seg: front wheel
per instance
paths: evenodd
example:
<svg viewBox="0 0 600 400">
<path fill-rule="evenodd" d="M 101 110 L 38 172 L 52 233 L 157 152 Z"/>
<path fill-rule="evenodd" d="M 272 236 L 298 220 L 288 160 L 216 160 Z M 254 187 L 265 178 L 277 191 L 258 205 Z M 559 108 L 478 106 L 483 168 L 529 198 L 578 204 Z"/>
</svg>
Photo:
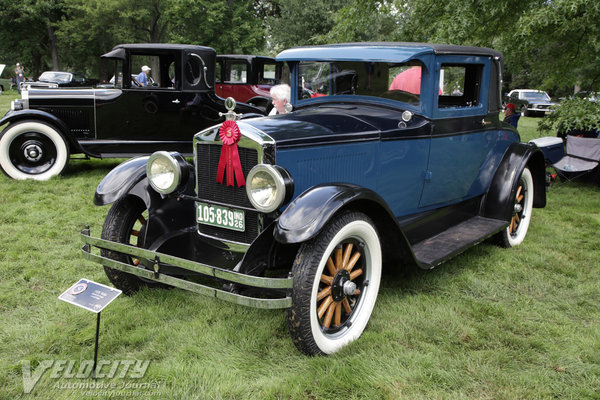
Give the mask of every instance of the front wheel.
<svg viewBox="0 0 600 400">
<path fill-rule="evenodd" d="M 534 190 L 533 187 L 533 179 L 529 169 L 525 167 L 518 181 L 516 188 L 515 196 L 513 204 L 512 217 L 509 225 L 505 230 L 500 233 L 500 244 L 504 247 L 509 248 L 521 244 L 527 233 L 532 214 Z"/>
<path fill-rule="evenodd" d="M 69 156 L 69 149 L 62 135 L 53 127 L 43 122 L 25 121 L 9 125 L 2 133 L 0 137 L 0 166 L 4 173 L 11 178 L 20 180 L 31 179 L 43 181 L 47 180 L 53 176 L 61 174 L 68 164 Z"/>
<path fill-rule="evenodd" d="M 292 269 L 293 279 L 292 305 L 287 314 L 287 325 L 293 341 L 299 350 L 310 355 L 334 353 L 360 336 L 368 323 L 377 298 L 381 275 L 382 263 L 382 253 L 379 237 L 372 221 L 361 212 L 345 212 L 332 220 L 316 237 L 302 245 L 298 252 Z"/>
<path fill-rule="evenodd" d="M 147 224 L 148 212 L 143 201 L 137 197 L 129 196 L 121 199 L 114 203 L 110 209 L 105 220 L 101 237 L 103 239 L 135 246 L 143 247 L 144 240 Z M 162 286 L 161 284 L 151 281 L 147 281 L 140 278 L 135 275 L 130 274 L 104 266 L 106 275 L 116 288 L 122 290 L 124 294 L 131 295 L 138 291 L 142 286 Z M 117 252 L 101 249 L 101 256 L 136 266 L 140 265 L 140 260 Z"/>
</svg>

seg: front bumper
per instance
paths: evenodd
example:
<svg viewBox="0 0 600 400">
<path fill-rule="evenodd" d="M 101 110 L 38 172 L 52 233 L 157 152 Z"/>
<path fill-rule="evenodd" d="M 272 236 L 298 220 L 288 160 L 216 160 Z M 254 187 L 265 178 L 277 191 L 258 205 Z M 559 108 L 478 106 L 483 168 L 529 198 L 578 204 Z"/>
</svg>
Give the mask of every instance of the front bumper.
<svg viewBox="0 0 600 400">
<path fill-rule="evenodd" d="M 248 275 L 157 252 L 90 236 L 90 230 L 87 228 L 81 231 L 81 238 L 84 245 L 81 249 L 83 257 L 88 260 L 99 263 L 109 268 L 115 269 L 150 280 L 239 304 L 252 307 L 267 309 L 289 308 L 291 304 L 291 290 L 293 283 L 293 278 L 270 278 Z M 194 272 L 203 277 L 213 278 L 216 284 L 223 283 L 232 283 L 258 289 L 265 289 L 260 293 L 260 297 L 247 296 L 161 273 L 161 269 L 175 267 Z M 92 253 L 92 247 L 118 252 L 139 259 L 150 260 L 153 265 L 154 271 L 142 267 L 142 263 L 138 266 L 121 262 Z M 285 297 L 276 297 L 281 291 L 285 292 Z"/>
</svg>

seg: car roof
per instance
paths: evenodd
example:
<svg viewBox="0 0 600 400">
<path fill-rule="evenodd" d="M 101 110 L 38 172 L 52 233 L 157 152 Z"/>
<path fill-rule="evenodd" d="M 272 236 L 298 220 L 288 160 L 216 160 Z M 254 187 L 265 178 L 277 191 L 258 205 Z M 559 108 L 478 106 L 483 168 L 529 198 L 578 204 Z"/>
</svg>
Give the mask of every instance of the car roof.
<svg viewBox="0 0 600 400">
<path fill-rule="evenodd" d="M 344 61 L 359 60 L 377 62 L 403 62 L 419 55 L 432 54 L 489 56 L 503 61 L 502 53 L 493 49 L 476 47 L 441 44 L 435 44 L 411 42 L 363 42 L 359 43 L 347 43 L 316 46 L 304 46 L 292 48 L 279 53 L 276 58 L 277 61 L 319 60 L 336 61 Z"/>
<path fill-rule="evenodd" d="M 219 54 L 218 56 L 217 54 L 217 59 L 221 58 L 236 59 L 241 59 L 245 60 L 250 61 L 254 59 L 262 59 L 271 61 L 275 61 L 275 58 L 266 56 L 255 55 L 233 54 Z"/>
<path fill-rule="evenodd" d="M 131 50 L 143 52 L 166 51 L 207 51 L 215 52 L 214 48 L 203 46 L 184 44 L 175 44 L 153 43 L 142 43 L 138 44 L 121 44 L 117 45 L 109 52 L 102 55 L 101 58 L 124 58 L 124 51 Z"/>
</svg>

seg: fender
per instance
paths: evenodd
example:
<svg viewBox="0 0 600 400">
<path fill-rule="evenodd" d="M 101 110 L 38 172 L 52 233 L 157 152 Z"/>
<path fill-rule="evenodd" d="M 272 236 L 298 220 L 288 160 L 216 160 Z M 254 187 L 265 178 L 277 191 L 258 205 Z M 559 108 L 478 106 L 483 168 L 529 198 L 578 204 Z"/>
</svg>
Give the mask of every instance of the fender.
<svg viewBox="0 0 600 400">
<path fill-rule="evenodd" d="M 319 185 L 306 191 L 296 198 L 285 210 L 279 218 L 274 230 L 274 238 L 279 242 L 286 244 L 300 243 L 315 237 L 336 212 L 351 204 L 371 217 L 379 227 L 386 226 L 386 235 L 399 237 L 408 243 L 398 224 L 397 220 L 385 201 L 377 194 L 369 189 L 351 184 L 340 183 Z M 393 231 L 387 232 L 391 227 L 395 227 L 396 236 Z"/>
<path fill-rule="evenodd" d="M 59 118 L 54 115 L 41 110 L 31 109 L 23 109 L 25 110 L 13 111 L 8 111 L 0 121 L 0 126 L 9 123 L 14 123 L 25 120 L 36 120 L 49 123 L 57 128 L 59 132 L 67 141 L 70 149 L 70 153 L 80 153 L 84 152 L 81 148 L 77 140 L 73 138 L 67 125 Z"/>
<path fill-rule="evenodd" d="M 143 156 L 130 159 L 120 164 L 110 171 L 102 180 L 97 187 L 94 197 L 94 204 L 99 206 L 113 203 L 127 194 L 141 181 L 146 178 L 146 166 L 149 156 Z M 146 197 L 139 196 L 148 204 Z"/>
<path fill-rule="evenodd" d="M 542 208 L 546 205 L 546 197 L 545 166 L 543 153 L 537 146 L 523 143 L 514 143 L 507 150 L 498 168 L 486 195 L 484 207 L 484 216 L 491 218 L 506 220 L 510 220 L 512 213 L 513 200 L 516 194 L 516 183 L 526 166 L 530 168 L 534 182 L 534 198 L 533 207 Z"/>
</svg>

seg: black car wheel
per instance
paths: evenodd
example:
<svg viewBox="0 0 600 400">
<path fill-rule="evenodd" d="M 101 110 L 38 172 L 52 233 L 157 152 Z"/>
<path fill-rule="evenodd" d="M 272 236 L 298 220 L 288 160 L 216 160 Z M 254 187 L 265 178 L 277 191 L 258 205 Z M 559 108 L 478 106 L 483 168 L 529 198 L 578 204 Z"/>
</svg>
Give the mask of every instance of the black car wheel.
<svg viewBox="0 0 600 400">
<path fill-rule="evenodd" d="M 298 349 L 309 355 L 334 353 L 360 336 L 367 325 L 377 298 L 382 268 L 382 255 L 379 237 L 372 221 L 364 214 L 357 212 L 346 212 L 335 218 L 313 239 L 303 244 L 298 251 L 292 270 L 293 278 L 292 306 L 287 313 L 287 323 L 290 334 Z"/>
<path fill-rule="evenodd" d="M 533 206 L 533 179 L 529 169 L 525 168 L 520 177 L 517 183 L 513 204 L 512 217 L 509 226 L 500 233 L 501 245 L 508 248 L 519 245 L 524 239 L 527 233 L 531 217 Z"/>
<path fill-rule="evenodd" d="M 525 116 L 529 116 L 529 112 L 528 112 L 526 104 L 525 106 L 524 104 L 521 108 L 521 112 L 522 116 L 527 117 Z"/>
<path fill-rule="evenodd" d="M 132 196 L 128 196 L 121 199 L 114 203 L 110 209 L 105 220 L 101 237 L 104 239 L 134 246 L 143 247 L 143 240 L 146 228 L 148 216 L 148 212 L 145 205 L 141 199 Z M 104 266 L 105 272 L 107 276 L 114 286 L 121 290 L 127 295 L 131 295 L 137 291 L 143 286 L 157 286 L 162 287 L 165 285 L 151 281 L 144 280 L 134 275 L 130 274 Z M 140 260 L 117 252 L 106 250 L 101 250 L 102 256 L 121 262 L 137 266 L 140 264 Z"/>
<path fill-rule="evenodd" d="M 69 162 L 69 149 L 63 136 L 52 126 L 43 122 L 29 121 L 25 121 L 9 125 L 2 133 L 0 137 L 0 166 L 5 174 L 14 179 L 22 180 L 27 179 L 46 180 L 63 172 Z"/>
</svg>

